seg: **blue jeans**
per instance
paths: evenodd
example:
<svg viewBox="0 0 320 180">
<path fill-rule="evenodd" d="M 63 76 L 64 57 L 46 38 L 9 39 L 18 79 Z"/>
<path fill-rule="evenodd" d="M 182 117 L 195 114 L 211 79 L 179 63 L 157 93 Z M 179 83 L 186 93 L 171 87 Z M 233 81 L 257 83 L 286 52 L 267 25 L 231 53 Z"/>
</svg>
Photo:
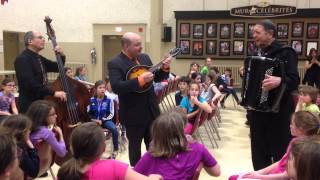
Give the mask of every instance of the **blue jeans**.
<svg viewBox="0 0 320 180">
<path fill-rule="evenodd" d="M 118 132 L 116 127 L 112 120 L 105 120 L 107 121 L 103 121 L 101 126 L 106 129 L 110 130 L 112 134 L 113 143 L 114 149 L 114 151 L 117 151 L 119 149 L 118 144 Z"/>
</svg>

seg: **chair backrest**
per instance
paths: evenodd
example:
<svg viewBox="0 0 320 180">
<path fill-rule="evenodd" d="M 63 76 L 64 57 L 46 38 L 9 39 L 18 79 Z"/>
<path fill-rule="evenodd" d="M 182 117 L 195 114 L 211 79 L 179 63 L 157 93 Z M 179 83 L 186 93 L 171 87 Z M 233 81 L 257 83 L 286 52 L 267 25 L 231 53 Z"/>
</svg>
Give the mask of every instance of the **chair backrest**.
<svg viewBox="0 0 320 180">
<path fill-rule="evenodd" d="M 43 174 L 52 166 L 54 158 L 54 154 L 51 147 L 47 142 L 43 141 L 42 141 L 35 144 L 35 148 L 37 149 L 39 158 L 40 160 L 40 167 L 38 176 L 42 175 Z"/>
<path fill-rule="evenodd" d="M 210 115 L 208 113 L 203 111 L 200 116 L 199 122 L 199 126 L 201 126 L 204 122 L 204 121 L 208 119 L 208 115 Z"/>
<path fill-rule="evenodd" d="M 195 122 L 192 127 L 191 134 L 190 132 L 191 135 L 198 129 L 200 121 L 201 115 L 203 112 L 204 111 L 200 109 L 198 113 L 197 114 Z"/>
</svg>

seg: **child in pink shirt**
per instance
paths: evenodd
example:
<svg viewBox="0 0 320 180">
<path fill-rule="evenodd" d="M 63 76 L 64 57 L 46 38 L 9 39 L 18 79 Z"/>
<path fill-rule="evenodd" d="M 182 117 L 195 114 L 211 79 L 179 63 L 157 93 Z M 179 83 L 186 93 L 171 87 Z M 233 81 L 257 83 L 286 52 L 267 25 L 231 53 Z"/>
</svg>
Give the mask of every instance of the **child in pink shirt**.
<svg viewBox="0 0 320 180">
<path fill-rule="evenodd" d="M 73 157 L 68 161 L 62 165 L 58 172 L 58 180 L 98 180 L 102 179 L 115 180 L 160 180 L 163 178 L 158 175 L 151 175 L 147 177 L 136 172 L 129 168 L 127 164 L 114 160 L 100 160 L 102 155 L 105 150 L 106 145 L 105 140 L 105 136 L 100 126 L 93 122 L 90 122 L 82 124 L 73 130 L 70 141 L 73 154 Z"/>
<path fill-rule="evenodd" d="M 265 168 L 260 170 L 242 174 L 240 175 L 234 175 L 230 177 L 229 176 L 229 180 L 253 179 L 269 179 L 276 180 L 289 179 L 286 169 L 288 159 L 288 155 L 290 152 L 292 143 L 298 138 L 315 135 L 319 133 L 319 131 L 320 121 L 318 116 L 310 112 L 306 111 L 297 111 L 299 112 L 295 112 L 292 116 L 291 122 L 290 129 L 292 136 L 297 137 L 293 139 L 292 139 L 289 145 L 285 154 L 280 161 L 277 162 Z"/>
</svg>

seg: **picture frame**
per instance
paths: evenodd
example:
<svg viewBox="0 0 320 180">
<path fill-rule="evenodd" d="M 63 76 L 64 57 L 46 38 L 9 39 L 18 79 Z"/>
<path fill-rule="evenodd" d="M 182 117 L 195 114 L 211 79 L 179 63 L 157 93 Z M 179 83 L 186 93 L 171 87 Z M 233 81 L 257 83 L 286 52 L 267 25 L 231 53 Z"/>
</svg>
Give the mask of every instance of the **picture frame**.
<svg viewBox="0 0 320 180">
<path fill-rule="evenodd" d="M 293 37 L 303 37 L 304 33 L 304 22 L 300 21 L 302 22 L 292 22 L 292 26 L 291 35 Z"/>
<path fill-rule="evenodd" d="M 306 57 L 308 57 L 310 49 L 315 48 L 317 51 L 318 49 L 318 42 L 316 41 L 307 41 L 306 44 L 306 51 L 305 55 L 306 53 Z"/>
<path fill-rule="evenodd" d="M 190 23 L 181 23 L 180 26 L 180 37 L 183 38 L 189 38 L 190 36 Z"/>
<path fill-rule="evenodd" d="M 247 41 L 247 56 L 251 56 L 256 55 L 258 48 L 256 46 L 254 41 Z"/>
<path fill-rule="evenodd" d="M 206 54 L 209 55 L 214 55 L 216 54 L 217 46 L 217 41 L 215 40 L 207 40 L 206 43 Z"/>
<path fill-rule="evenodd" d="M 317 39 L 319 36 L 319 23 L 308 23 L 307 26 L 307 38 L 312 39 Z"/>
<path fill-rule="evenodd" d="M 237 22 L 235 23 L 234 24 L 234 29 L 233 34 L 234 38 L 244 38 L 245 34 L 245 23 L 243 22 Z"/>
<path fill-rule="evenodd" d="M 289 24 L 287 23 L 278 23 L 277 26 L 277 38 L 280 39 L 287 39 L 288 37 L 289 28 Z"/>
<path fill-rule="evenodd" d="M 196 39 L 202 39 L 204 36 L 204 24 L 193 24 L 193 38 Z"/>
<path fill-rule="evenodd" d="M 231 35 L 231 24 L 220 24 L 220 38 L 223 39 L 229 39 Z"/>
<path fill-rule="evenodd" d="M 253 39 L 253 29 L 255 25 L 256 24 L 250 23 L 248 25 L 248 31 L 247 35 L 248 37 L 246 38 L 250 39 Z"/>
<path fill-rule="evenodd" d="M 184 55 L 188 54 L 186 55 L 190 54 L 190 40 L 180 40 L 180 44 L 179 42 L 180 46 L 178 46 L 182 49 L 181 52 L 181 54 L 186 54 Z"/>
<path fill-rule="evenodd" d="M 230 46 L 230 44 L 231 46 L 230 41 L 220 41 L 219 46 L 219 55 L 222 56 L 230 56 L 230 48 L 231 50 Z"/>
<path fill-rule="evenodd" d="M 289 45 L 288 41 L 278 41 L 282 46 L 287 45 Z"/>
<path fill-rule="evenodd" d="M 192 55 L 197 56 L 202 56 L 203 54 L 203 41 L 193 41 L 192 51 Z"/>
<path fill-rule="evenodd" d="M 242 40 L 234 40 L 233 43 L 233 54 L 236 55 L 243 55 L 244 53 L 244 41 Z"/>
<path fill-rule="evenodd" d="M 207 23 L 206 26 L 206 37 L 209 38 L 216 38 L 217 36 L 217 23 Z"/>
<path fill-rule="evenodd" d="M 298 55 L 301 55 L 302 54 L 303 46 L 303 40 L 292 40 L 291 43 L 291 47 L 295 50 Z"/>
</svg>

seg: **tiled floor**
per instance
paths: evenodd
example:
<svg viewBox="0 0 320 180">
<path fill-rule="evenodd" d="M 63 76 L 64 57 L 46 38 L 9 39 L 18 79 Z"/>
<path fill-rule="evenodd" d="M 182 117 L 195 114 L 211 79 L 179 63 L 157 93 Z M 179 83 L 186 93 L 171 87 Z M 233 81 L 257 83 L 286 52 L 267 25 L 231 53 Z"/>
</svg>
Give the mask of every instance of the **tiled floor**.
<svg viewBox="0 0 320 180">
<path fill-rule="evenodd" d="M 206 138 L 204 129 L 200 129 L 200 131 L 206 146 L 213 155 L 217 160 L 221 167 L 222 172 L 220 177 L 216 178 L 210 177 L 204 170 L 202 171 L 199 179 L 204 180 L 211 179 L 224 180 L 228 179 L 229 175 L 239 172 L 244 171 L 248 171 L 252 169 L 251 160 L 250 149 L 249 128 L 244 124 L 245 120 L 245 111 L 239 107 L 240 110 L 232 110 L 233 105 L 229 97 L 226 103 L 227 108 L 221 111 L 222 121 L 220 125 L 219 130 L 221 137 L 221 141 L 218 140 L 219 148 L 212 149 L 211 145 L 208 139 Z M 123 151 L 125 152 L 120 153 L 117 159 L 124 162 L 128 163 L 128 151 Z M 52 170 L 56 173 L 58 169 L 58 166 L 54 165 Z M 50 178 L 37 178 L 43 180 L 47 180 L 52 179 L 49 175 Z M 108 152 L 106 152 L 105 156 L 108 156 Z M 143 149 L 145 149 L 143 144 Z"/>
</svg>

